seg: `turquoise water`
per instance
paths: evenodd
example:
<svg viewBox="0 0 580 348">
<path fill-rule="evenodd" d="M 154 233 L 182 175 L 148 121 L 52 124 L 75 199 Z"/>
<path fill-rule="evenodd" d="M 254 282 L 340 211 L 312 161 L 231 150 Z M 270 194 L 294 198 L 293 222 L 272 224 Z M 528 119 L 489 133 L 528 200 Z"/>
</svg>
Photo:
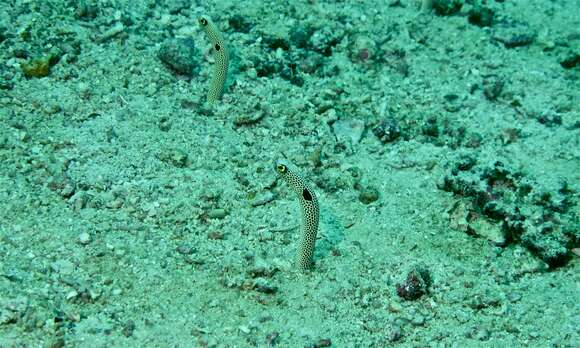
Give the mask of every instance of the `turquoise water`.
<svg viewBox="0 0 580 348">
<path fill-rule="evenodd" d="M 580 59 L 579 0 L 489 1 L 440 0 L 236 2 L 142 1 L 0 1 L 0 347 L 580 347 L 579 322 Z M 296 263 L 302 232 L 317 236 L 311 268 L 302 272 Z M 297 172 L 297 181 L 282 181 L 274 165 L 282 157 Z M 205 32 L 198 18 L 212 19 L 216 32 Z M 226 74 L 225 86 L 211 85 L 215 74 Z M 222 90 L 219 100 L 208 102 L 208 90 Z M 319 221 L 311 209 L 314 202 L 319 205 Z"/>
</svg>

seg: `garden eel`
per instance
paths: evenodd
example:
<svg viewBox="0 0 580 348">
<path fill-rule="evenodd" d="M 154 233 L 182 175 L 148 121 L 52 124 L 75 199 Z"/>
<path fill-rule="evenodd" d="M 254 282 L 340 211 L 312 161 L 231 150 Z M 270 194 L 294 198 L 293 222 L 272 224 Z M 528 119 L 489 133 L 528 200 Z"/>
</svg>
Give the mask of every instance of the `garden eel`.
<svg viewBox="0 0 580 348">
<path fill-rule="evenodd" d="M 229 59 L 227 47 L 220 32 L 208 16 L 201 16 L 198 20 L 200 25 L 201 25 L 213 47 L 215 60 L 214 69 L 207 96 L 207 101 L 211 104 L 220 98 L 223 92 L 229 64 Z"/>
<path fill-rule="evenodd" d="M 275 169 L 281 177 L 297 195 L 300 204 L 302 215 L 301 235 L 297 251 L 296 265 L 302 271 L 307 270 L 311 266 L 315 245 L 319 222 L 319 204 L 316 196 L 311 187 L 303 178 L 296 167 L 284 159 L 280 159 L 275 162 Z"/>
</svg>

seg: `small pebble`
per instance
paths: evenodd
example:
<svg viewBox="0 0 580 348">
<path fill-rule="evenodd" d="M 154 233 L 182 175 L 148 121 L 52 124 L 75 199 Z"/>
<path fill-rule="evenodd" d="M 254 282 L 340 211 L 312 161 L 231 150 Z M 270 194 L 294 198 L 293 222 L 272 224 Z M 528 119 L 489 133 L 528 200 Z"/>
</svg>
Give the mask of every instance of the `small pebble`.
<svg viewBox="0 0 580 348">
<path fill-rule="evenodd" d="M 267 294 L 272 294 L 277 292 L 277 287 L 270 285 L 266 280 L 261 278 L 257 278 L 253 284 L 253 288 L 255 291 Z"/>
<path fill-rule="evenodd" d="M 423 326 L 425 323 L 425 317 L 424 317 L 421 315 L 417 315 L 412 318 L 411 323 L 414 326 Z"/>
<path fill-rule="evenodd" d="M 359 201 L 365 204 L 369 204 L 376 201 L 379 197 L 379 194 L 377 190 L 371 187 L 367 187 L 362 190 L 359 195 Z"/>
<path fill-rule="evenodd" d="M 48 347 L 53 348 L 60 348 L 65 347 L 65 341 L 63 337 L 59 337 L 51 340 L 51 341 L 48 345 Z"/>
<path fill-rule="evenodd" d="M 275 331 L 266 335 L 266 343 L 268 346 L 272 346 L 276 344 L 279 336 L 279 333 Z"/>
<path fill-rule="evenodd" d="M 250 203 L 252 207 L 256 207 L 259 206 L 264 205 L 272 201 L 275 197 L 274 193 L 270 192 L 272 191 L 268 191 L 263 194 L 258 196 L 251 201 Z"/>
<path fill-rule="evenodd" d="M 176 248 L 177 252 L 183 255 L 190 255 L 194 253 L 194 249 L 190 246 L 185 245 L 181 245 Z"/>
<path fill-rule="evenodd" d="M 169 39 L 162 44 L 158 52 L 158 59 L 169 68 L 178 74 L 183 75 L 188 77 L 192 77 L 195 69 L 196 69 L 196 60 L 192 57 L 196 57 L 195 42 L 191 39 Z"/>
<path fill-rule="evenodd" d="M 218 209 L 214 209 L 209 211 L 208 213 L 208 217 L 212 219 L 222 219 L 226 217 L 227 213 L 225 209 L 219 208 Z"/>
<path fill-rule="evenodd" d="M 475 333 L 473 338 L 474 338 L 480 341 L 485 341 L 489 339 L 491 335 L 490 331 L 488 329 L 484 328 L 478 328 Z"/>
<path fill-rule="evenodd" d="M 391 117 L 389 117 L 381 120 L 373 129 L 373 134 L 379 138 L 382 143 L 388 143 L 393 141 L 397 139 L 401 134 L 401 130 L 398 124 L 397 120 Z"/>
<path fill-rule="evenodd" d="M 135 321 L 129 320 L 127 322 L 123 324 L 123 327 L 122 332 L 125 337 L 131 337 L 136 327 Z"/>
<path fill-rule="evenodd" d="M 79 294 L 76 290 L 71 290 L 73 291 L 68 292 L 65 297 L 66 300 L 69 301 L 72 299 L 76 298 Z"/>
<path fill-rule="evenodd" d="M 365 124 L 363 120 L 355 119 L 340 119 L 332 125 L 334 133 L 338 142 L 344 144 L 349 144 L 354 145 L 359 143 L 363 135 L 365 128 Z"/>
<path fill-rule="evenodd" d="M 91 238 L 90 234 L 86 232 L 83 232 L 79 234 L 78 239 L 79 244 L 83 245 L 87 245 L 91 242 Z"/>
<path fill-rule="evenodd" d="M 223 240 L 224 238 L 224 233 L 221 231 L 212 231 L 208 233 L 208 239 L 213 240 Z"/>
<path fill-rule="evenodd" d="M 400 325 L 393 325 L 389 328 L 388 333 L 388 341 L 391 342 L 395 342 L 400 340 L 403 336 L 402 329 Z"/>
<path fill-rule="evenodd" d="M 75 265 L 70 261 L 63 259 L 55 261 L 51 264 L 51 268 L 56 272 L 57 272 L 62 275 L 69 275 L 73 273 L 75 268 Z"/>
<path fill-rule="evenodd" d="M 328 347 L 332 346 L 332 344 L 331 339 L 327 338 L 323 339 L 321 339 L 314 343 L 313 347 L 316 348 Z"/>
</svg>

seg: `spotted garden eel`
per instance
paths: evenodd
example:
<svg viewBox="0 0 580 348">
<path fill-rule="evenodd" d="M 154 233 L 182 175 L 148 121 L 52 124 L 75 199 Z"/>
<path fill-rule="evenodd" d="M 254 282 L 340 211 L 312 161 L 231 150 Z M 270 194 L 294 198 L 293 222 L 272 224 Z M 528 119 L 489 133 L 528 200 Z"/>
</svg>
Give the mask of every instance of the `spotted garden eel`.
<svg viewBox="0 0 580 348">
<path fill-rule="evenodd" d="M 198 21 L 204 30 L 206 35 L 213 46 L 215 62 L 214 65 L 214 69 L 207 95 L 207 101 L 211 104 L 220 98 L 223 92 L 227 75 L 229 64 L 229 56 L 227 47 L 219 30 L 209 17 L 204 15 L 204 16 L 199 17 Z"/>
<path fill-rule="evenodd" d="M 280 176 L 297 195 L 301 207 L 302 217 L 301 234 L 297 251 L 296 266 L 302 271 L 309 269 L 311 265 L 314 251 L 319 222 L 319 204 L 316 196 L 310 185 L 304 180 L 295 166 L 283 159 L 280 159 L 275 162 L 275 169 Z"/>
</svg>

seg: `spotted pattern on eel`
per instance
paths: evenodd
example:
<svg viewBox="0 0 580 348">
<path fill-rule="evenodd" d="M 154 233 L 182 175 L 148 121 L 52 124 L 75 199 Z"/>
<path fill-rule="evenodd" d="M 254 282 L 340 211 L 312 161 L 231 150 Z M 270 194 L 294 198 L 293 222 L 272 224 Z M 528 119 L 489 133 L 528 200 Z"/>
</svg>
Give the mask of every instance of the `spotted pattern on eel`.
<svg viewBox="0 0 580 348">
<path fill-rule="evenodd" d="M 215 61 L 213 74 L 210 83 L 207 96 L 207 100 L 210 104 L 220 99 L 223 93 L 228 70 L 229 64 L 229 56 L 227 47 L 219 30 L 209 17 L 204 15 L 204 16 L 199 17 L 198 21 L 212 45 L 213 47 Z"/>
<path fill-rule="evenodd" d="M 306 182 L 300 174 L 297 168 L 286 160 L 282 159 L 278 159 L 275 163 L 275 169 L 280 176 L 296 194 L 301 208 L 302 216 L 301 233 L 297 253 L 296 266 L 302 271 L 309 269 L 312 263 L 312 258 L 314 253 L 315 245 L 319 222 L 319 204 L 316 196 L 310 185 Z"/>
</svg>

